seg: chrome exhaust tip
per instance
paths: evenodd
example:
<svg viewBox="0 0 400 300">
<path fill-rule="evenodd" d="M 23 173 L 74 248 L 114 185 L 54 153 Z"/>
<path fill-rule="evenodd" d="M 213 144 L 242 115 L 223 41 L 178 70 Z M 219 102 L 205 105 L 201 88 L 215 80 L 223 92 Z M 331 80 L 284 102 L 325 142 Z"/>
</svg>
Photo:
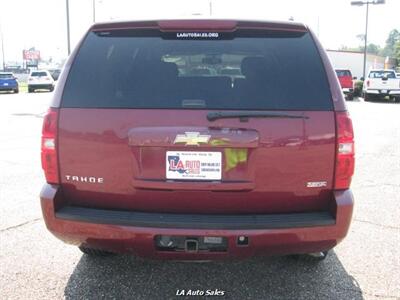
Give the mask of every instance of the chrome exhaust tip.
<svg viewBox="0 0 400 300">
<path fill-rule="evenodd" d="M 311 252 L 313 253 L 308 253 L 308 255 L 314 258 L 323 258 L 328 254 L 325 252 Z"/>
</svg>

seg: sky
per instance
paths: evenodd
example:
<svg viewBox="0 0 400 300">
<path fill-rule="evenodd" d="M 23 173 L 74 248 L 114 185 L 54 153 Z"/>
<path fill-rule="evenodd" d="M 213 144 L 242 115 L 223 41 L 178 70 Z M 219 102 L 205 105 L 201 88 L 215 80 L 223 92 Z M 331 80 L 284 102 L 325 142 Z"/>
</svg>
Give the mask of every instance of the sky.
<svg viewBox="0 0 400 300">
<path fill-rule="evenodd" d="M 69 0 L 70 16 L 71 48 L 73 49 L 78 41 L 93 22 L 93 1 L 96 5 L 96 22 L 115 20 L 190 18 L 200 14 L 202 18 L 210 16 L 210 2 L 212 2 L 212 18 L 227 18 L 281 20 L 288 20 L 291 16 L 296 21 L 303 22 L 312 28 L 317 34 L 324 47 L 328 49 L 337 49 L 342 46 L 357 47 L 362 43 L 356 36 L 365 32 L 365 17 L 366 7 L 350 6 L 350 0 L 174 0 L 163 1 L 159 0 Z M 0 0 L 0 30 L 3 34 L 5 62 L 22 61 L 22 50 L 34 47 L 40 51 L 43 58 L 53 57 L 55 60 L 67 57 L 66 16 L 66 0 Z M 383 47 L 390 30 L 396 28 L 400 31 L 400 0 L 387 0 L 385 5 L 370 5 L 369 19 L 368 42 L 374 43 Z M 0 55 L 0 64 L 2 64 L 2 55 Z"/>
</svg>

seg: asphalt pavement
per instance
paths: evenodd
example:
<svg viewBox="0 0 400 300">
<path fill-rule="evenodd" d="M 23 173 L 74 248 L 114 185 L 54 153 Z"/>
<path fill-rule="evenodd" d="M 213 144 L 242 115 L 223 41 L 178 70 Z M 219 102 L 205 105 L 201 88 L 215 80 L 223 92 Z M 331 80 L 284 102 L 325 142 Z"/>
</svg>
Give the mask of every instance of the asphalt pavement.
<svg viewBox="0 0 400 300">
<path fill-rule="evenodd" d="M 127 255 L 120 255 L 102 258 L 91 258 L 81 253 L 76 247 L 63 244 L 46 230 L 41 214 L 38 196 L 44 180 L 40 165 L 40 134 L 43 115 L 53 93 L 37 93 L 33 94 L 0 94 L 0 299 L 162 299 L 185 298 L 176 296 L 178 290 L 223 291 L 224 295 L 214 297 L 221 299 L 400 299 L 400 204 L 400 104 L 390 103 L 375 103 L 359 101 L 347 102 L 354 123 L 356 139 L 356 173 L 354 177 L 352 187 L 356 203 L 352 224 L 347 238 L 321 264 L 313 264 L 284 257 L 264 257 L 238 261 L 201 263 L 145 260 Z"/>
</svg>

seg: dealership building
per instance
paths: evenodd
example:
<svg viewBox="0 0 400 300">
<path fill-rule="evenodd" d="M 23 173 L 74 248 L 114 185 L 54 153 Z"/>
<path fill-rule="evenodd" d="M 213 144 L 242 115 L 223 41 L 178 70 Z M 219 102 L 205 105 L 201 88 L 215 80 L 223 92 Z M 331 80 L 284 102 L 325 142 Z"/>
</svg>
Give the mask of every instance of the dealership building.
<svg viewBox="0 0 400 300">
<path fill-rule="evenodd" d="M 349 69 L 352 73 L 358 79 L 363 76 L 363 62 L 364 56 L 363 52 L 352 51 L 332 50 L 327 50 L 327 53 L 330 59 L 332 64 L 335 69 Z M 389 58 L 376 55 L 372 54 L 367 54 L 366 72 L 371 69 L 379 69 L 381 68 L 394 69 L 397 61 L 393 58 Z"/>
</svg>

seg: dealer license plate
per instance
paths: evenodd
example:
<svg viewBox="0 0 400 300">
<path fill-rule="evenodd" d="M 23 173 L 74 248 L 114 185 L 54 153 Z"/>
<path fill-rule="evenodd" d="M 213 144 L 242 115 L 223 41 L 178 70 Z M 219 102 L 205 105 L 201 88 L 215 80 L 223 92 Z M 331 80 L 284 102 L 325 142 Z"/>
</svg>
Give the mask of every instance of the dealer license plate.
<svg viewBox="0 0 400 300">
<path fill-rule="evenodd" d="M 194 180 L 221 180 L 222 157 L 220 152 L 175 151 L 166 151 L 166 178 L 169 179 Z"/>
</svg>

